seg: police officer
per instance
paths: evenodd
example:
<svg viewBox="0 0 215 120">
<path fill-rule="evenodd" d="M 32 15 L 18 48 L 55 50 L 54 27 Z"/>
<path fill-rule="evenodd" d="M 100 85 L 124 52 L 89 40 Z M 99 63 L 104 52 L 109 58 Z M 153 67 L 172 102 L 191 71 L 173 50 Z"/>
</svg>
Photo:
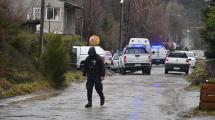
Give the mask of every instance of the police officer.
<svg viewBox="0 0 215 120">
<path fill-rule="evenodd" d="M 88 54 L 89 56 L 86 58 L 83 71 L 83 75 L 86 76 L 87 76 L 87 84 L 86 82 L 87 93 L 88 103 L 84 106 L 87 108 L 92 107 L 92 95 L 94 84 L 95 86 L 95 88 L 100 97 L 100 104 L 101 106 L 104 105 L 105 101 L 105 98 L 103 93 L 103 89 L 102 80 L 104 80 L 105 73 L 105 69 L 104 64 L 102 59 L 96 52 L 95 47 L 90 47 Z"/>
</svg>

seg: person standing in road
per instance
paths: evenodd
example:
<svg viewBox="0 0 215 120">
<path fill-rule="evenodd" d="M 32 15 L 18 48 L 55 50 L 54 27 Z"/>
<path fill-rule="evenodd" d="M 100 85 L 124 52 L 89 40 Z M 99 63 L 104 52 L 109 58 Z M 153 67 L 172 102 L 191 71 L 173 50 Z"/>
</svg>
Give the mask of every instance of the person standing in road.
<svg viewBox="0 0 215 120">
<path fill-rule="evenodd" d="M 89 56 L 86 58 L 83 71 L 83 75 L 86 76 L 87 76 L 87 84 L 86 82 L 87 93 L 88 103 L 84 106 L 87 108 L 92 107 L 92 95 L 94 84 L 95 86 L 95 88 L 100 97 L 100 105 L 103 106 L 105 102 L 105 98 L 103 92 L 103 86 L 102 82 L 104 79 L 105 74 L 105 70 L 104 63 L 102 59 L 96 52 L 95 47 L 90 47 L 88 54 Z"/>
</svg>

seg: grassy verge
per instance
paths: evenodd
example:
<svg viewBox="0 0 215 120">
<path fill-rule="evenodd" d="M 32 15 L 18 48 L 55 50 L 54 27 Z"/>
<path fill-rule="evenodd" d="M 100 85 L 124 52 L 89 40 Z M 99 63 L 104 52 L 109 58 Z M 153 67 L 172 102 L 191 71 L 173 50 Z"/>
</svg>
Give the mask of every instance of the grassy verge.
<svg viewBox="0 0 215 120">
<path fill-rule="evenodd" d="M 82 82 L 86 79 L 85 78 L 82 74 L 82 72 L 78 71 L 69 71 L 71 72 L 67 72 L 65 75 L 65 85 L 69 85 L 73 82 Z"/>
<path fill-rule="evenodd" d="M 194 88 L 192 89 L 196 88 L 194 89 L 200 88 L 200 84 L 203 83 L 207 82 L 205 81 L 210 82 L 215 82 L 215 78 L 211 76 L 208 72 L 205 67 L 206 67 L 206 62 L 202 60 L 199 60 L 196 65 L 195 69 L 194 70 L 187 78 L 187 80 L 191 83 L 190 85 L 191 89 Z"/>
<path fill-rule="evenodd" d="M 1 94 L 1 98 L 6 98 L 15 96 L 20 95 L 28 94 L 34 92 L 34 91 L 43 90 L 54 89 L 50 86 L 52 85 L 47 81 L 42 81 L 43 80 L 39 81 L 25 83 L 15 84 L 11 85 L 11 88 L 7 90 L 3 90 Z"/>
<path fill-rule="evenodd" d="M 198 106 L 197 108 L 195 108 L 191 114 L 193 115 L 191 116 L 215 116 L 215 111 L 213 110 L 200 110 Z"/>
<path fill-rule="evenodd" d="M 15 96 L 20 95 L 28 94 L 32 93 L 36 91 L 46 91 L 55 90 L 54 85 L 53 87 L 53 82 L 49 80 L 42 80 L 42 77 L 40 80 L 24 82 L 22 83 L 12 83 L 7 80 L 0 79 L 0 98 L 6 98 Z M 83 77 L 81 72 L 79 71 L 70 71 L 65 74 L 65 85 L 67 86 L 71 84 L 73 82 L 80 82 L 84 81 L 85 78 Z"/>
</svg>

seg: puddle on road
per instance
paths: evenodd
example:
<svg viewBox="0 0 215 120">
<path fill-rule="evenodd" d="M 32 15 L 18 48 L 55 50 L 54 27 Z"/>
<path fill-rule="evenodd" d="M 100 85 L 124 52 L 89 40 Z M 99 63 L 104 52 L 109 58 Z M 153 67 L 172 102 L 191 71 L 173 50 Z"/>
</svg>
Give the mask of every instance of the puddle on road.
<svg viewBox="0 0 215 120">
<path fill-rule="evenodd" d="M 161 84 L 157 83 L 152 85 L 154 87 L 160 88 L 161 86 Z"/>
<path fill-rule="evenodd" d="M 143 105 L 143 101 L 144 101 L 142 96 L 137 96 L 135 99 L 135 108 L 134 112 L 131 113 L 131 120 L 138 120 L 139 119 L 139 115 L 141 112 L 142 107 Z"/>
</svg>

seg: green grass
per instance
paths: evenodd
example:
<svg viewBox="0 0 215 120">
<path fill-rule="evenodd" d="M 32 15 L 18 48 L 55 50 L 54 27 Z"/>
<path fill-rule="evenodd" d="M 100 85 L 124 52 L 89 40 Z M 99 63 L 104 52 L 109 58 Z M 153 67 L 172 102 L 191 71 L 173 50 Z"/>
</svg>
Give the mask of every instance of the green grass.
<svg viewBox="0 0 215 120">
<path fill-rule="evenodd" d="M 215 116 L 215 110 L 200 110 L 199 107 L 196 107 L 192 112 L 191 114 L 194 116 Z"/>
<path fill-rule="evenodd" d="M 205 70 L 206 63 L 203 61 L 198 61 L 194 70 L 187 78 L 188 81 L 191 82 L 191 86 L 198 86 L 202 83 L 207 82 L 205 81 L 211 79 L 211 75 Z"/>
<path fill-rule="evenodd" d="M 46 80 L 41 80 L 39 81 L 29 82 L 27 83 L 13 84 L 9 90 L 6 90 L 2 91 L 2 96 L 0 96 L 0 98 L 6 98 L 15 96 L 20 95 L 28 94 L 33 92 L 36 91 L 41 90 L 45 90 L 52 89 L 50 82 Z"/>
<path fill-rule="evenodd" d="M 208 82 L 213 83 L 215 83 L 215 78 L 213 77 L 211 78 L 210 79 L 209 77 Z"/>
<path fill-rule="evenodd" d="M 68 85 L 69 85 L 73 82 L 83 82 L 85 79 L 85 77 L 83 76 L 81 71 L 69 71 L 71 72 L 67 72 L 65 75 L 65 84 Z"/>
<path fill-rule="evenodd" d="M 51 81 L 46 80 L 42 80 L 42 77 L 41 80 L 32 81 L 23 83 L 11 83 L 6 80 L 0 80 L 0 98 L 6 98 L 15 96 L 20 95 L 28 94 L 32 93 L 36 91 L 43 90 L 48 90 L 55 89 L 54 87 L 54 83 Z M 65 85 L 67 86 L 71 84 L 73 82 L 83 82 L 85 79 L 85 77 L 83 77 L 81 72 L 79 71 L 70 71 L 65 74 Z M 7 87 L 8 86 L 10 87 Z M 6 88 L 8 89 L 5 89 Z"/>
<path fill-rule="evenodd" d="M 199 85 L 192 85 L 191 83 L 191 85 L 185 88 L 185 90 L 190 91 L 199 91 L 201 86 Z"/>
</svg>

